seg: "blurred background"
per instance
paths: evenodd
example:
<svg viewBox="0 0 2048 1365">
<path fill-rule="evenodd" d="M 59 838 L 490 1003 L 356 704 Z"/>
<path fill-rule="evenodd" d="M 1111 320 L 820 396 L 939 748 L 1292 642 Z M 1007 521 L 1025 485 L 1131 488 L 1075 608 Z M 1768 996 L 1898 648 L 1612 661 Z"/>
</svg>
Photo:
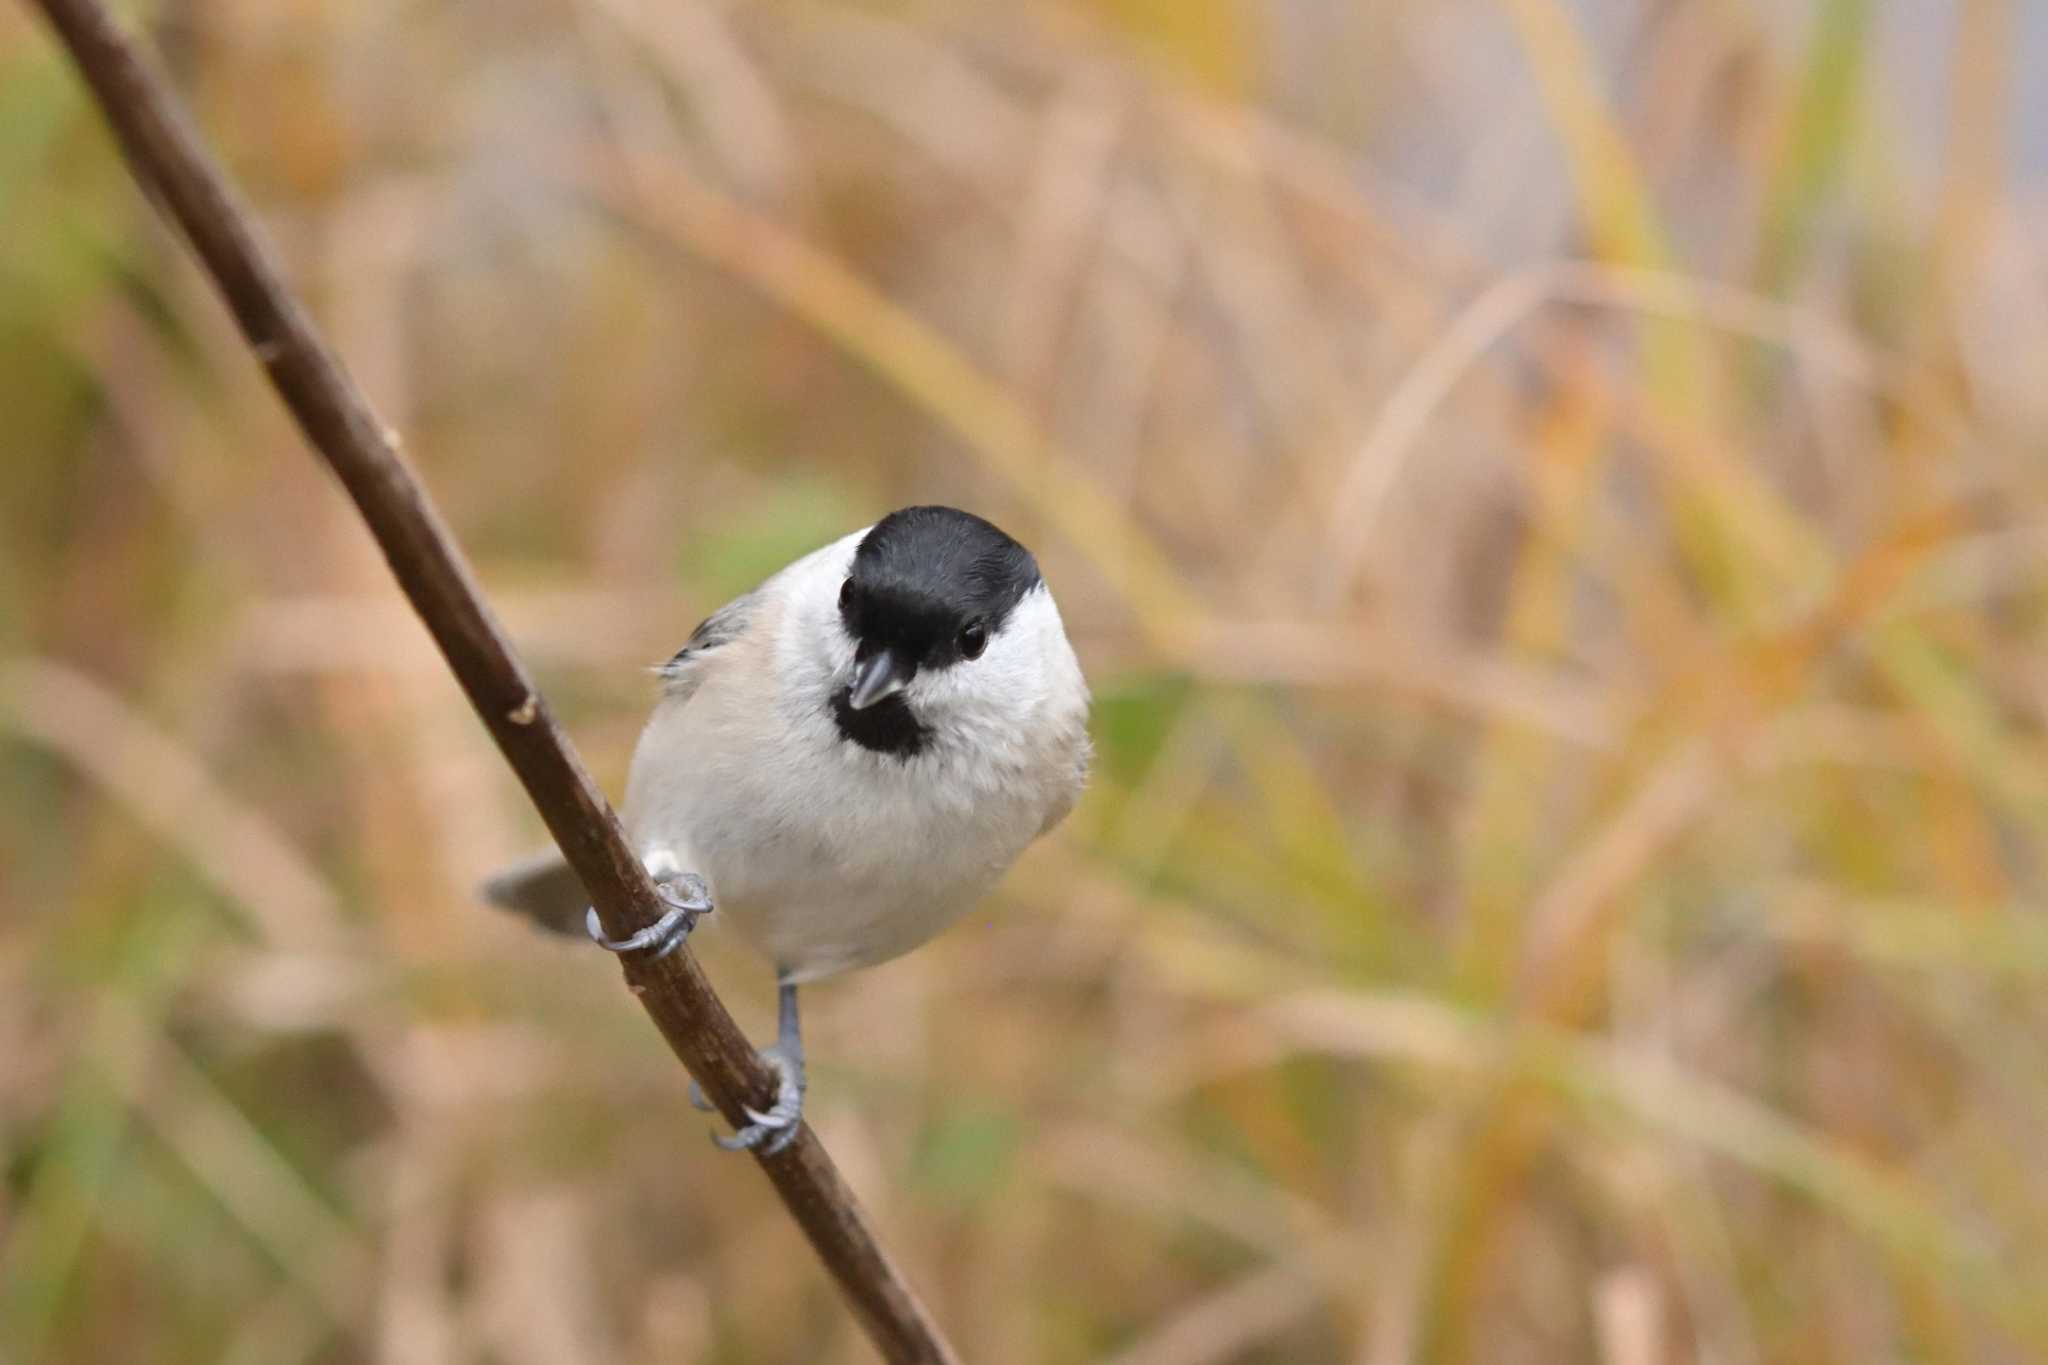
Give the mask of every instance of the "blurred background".
<svg viewBox="0 0 2048 1365">
<path fill-rule="evenodd" d="M 812 1118 L 969 1360 L 1001 1362 L 2014 1362 L 2047 1359 L 2048 867 L 2048 8 L 2015 0 L 1552 0 L 1055 4 L 162 1 L 140 15 L 317 315 L 407 446 L 601 780 L 616 794 L 662 660 L 703 615 L 795 554 L 914 500 L 976 508 L 1038 549 L 1096 689 L 1097 774 L 1082 806 L 969 921 L 909 959 L 807 992 Z M 127 179 L 68 66 L 25 6 L 0 8 L 0 1360 L 36 1362 L 867 1361 L 870 1350 L 751 1165 L 712 1151 L 677 1067 L 606 959 L 481 909 L 470 887 L 542 834 L 343 500 L 299 440 L 206 286 Z M 706 966 L 751 1031 L 771 1033 L 770 973 L 728 937 L 704 935 Z"/>
</svg>

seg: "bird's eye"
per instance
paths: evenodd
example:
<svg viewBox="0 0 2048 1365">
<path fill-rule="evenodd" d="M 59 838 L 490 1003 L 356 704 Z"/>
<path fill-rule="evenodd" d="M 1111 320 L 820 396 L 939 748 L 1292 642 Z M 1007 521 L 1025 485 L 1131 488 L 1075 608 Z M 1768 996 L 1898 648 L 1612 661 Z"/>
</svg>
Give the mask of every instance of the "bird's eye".
<svg viewBox="0 0 2048 1365">
<path fill-rule="evenodd" d="M 958 638 L 958 645 L 961 656 L 968 660 L 977 659 L 984 651 L 987 644 L 987 630 L 985 624 L 979 621 L 969 622 L 962 630 Z"/>
<path fill-rule="evenodd" d="M 842 581 L 838 596 L 838 605 L 842 613 L 851 607 L 853 597 L 853 585 L 850 577 Z"/>
</svg>

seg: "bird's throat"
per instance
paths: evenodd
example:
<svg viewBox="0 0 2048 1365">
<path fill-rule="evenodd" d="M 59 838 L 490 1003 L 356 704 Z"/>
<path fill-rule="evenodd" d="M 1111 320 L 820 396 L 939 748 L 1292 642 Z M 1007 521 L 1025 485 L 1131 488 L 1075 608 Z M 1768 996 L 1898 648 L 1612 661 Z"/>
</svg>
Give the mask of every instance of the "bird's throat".
<svg viewBox="0 0 2048 1365">
<path fill-rule="evenodd" d="M 906 759 L 923 751 L 931 740 L 931 729 L 919 721 L 901 694 L 891 696 L 858 711 L 851 706 L 848 689 L 842 688 L 832 695 L 830 705 L 835 724 L 844 738 L 870 751 Z"/>
</svg>

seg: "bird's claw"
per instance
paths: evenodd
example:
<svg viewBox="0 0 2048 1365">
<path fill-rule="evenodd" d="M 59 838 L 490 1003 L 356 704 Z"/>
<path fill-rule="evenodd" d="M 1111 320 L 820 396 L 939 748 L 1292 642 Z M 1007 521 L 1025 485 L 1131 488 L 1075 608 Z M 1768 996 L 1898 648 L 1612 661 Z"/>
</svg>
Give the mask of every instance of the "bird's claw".
<svg viewBox="0 0 2048 1365">
<path fill-rule="evenodd" d="M 687 940 L 699 919 L 713 908 L 706 884 L 695 874 L 682 873 L 655 883 L 656 894 L 668 908 L 659 920 L 622 939 L 606 938 L 594 905 L 586 911 L 586 929 L 592 940 L 602 947 L 615 953 L 651 950 L 651 959 L 658 959 L 672 952 Z"/>
<path fill-rule="evenodd" d="M 749 1107 L 742 1108 L 750 1122 L 730 1136 L 713 1134 L 715 1144 L 728 1151 L 755 1150 L 762 1155 L 774 1155 L 785 1149 L 800 1130 L 806 1083 L 801 1062 L 790 1059 L 777 1047 L 762 1049 L 761 1058 L 777 1074 L 778 1086 L 775 1103 L 765 1112 Z M 691 1102 L 701 1108 L 710 1109 L 699 1088 L 692 1083 Z"/>
</svg>

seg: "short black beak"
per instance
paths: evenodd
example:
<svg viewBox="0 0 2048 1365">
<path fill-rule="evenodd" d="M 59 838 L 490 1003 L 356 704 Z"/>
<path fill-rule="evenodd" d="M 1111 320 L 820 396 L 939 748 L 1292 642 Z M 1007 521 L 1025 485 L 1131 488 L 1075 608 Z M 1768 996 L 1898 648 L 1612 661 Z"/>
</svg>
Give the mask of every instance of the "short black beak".
<svg viewBox="0 0 2048 1365">
<path fill-rule="evenodd" d="M 854 710 L 862 710 L 901 691 L 914 675 L 915 666 L 905 663 L 893 649 L 881 649 L 865 659 L 856 661 L 847 703 Z"/>
</svg>

